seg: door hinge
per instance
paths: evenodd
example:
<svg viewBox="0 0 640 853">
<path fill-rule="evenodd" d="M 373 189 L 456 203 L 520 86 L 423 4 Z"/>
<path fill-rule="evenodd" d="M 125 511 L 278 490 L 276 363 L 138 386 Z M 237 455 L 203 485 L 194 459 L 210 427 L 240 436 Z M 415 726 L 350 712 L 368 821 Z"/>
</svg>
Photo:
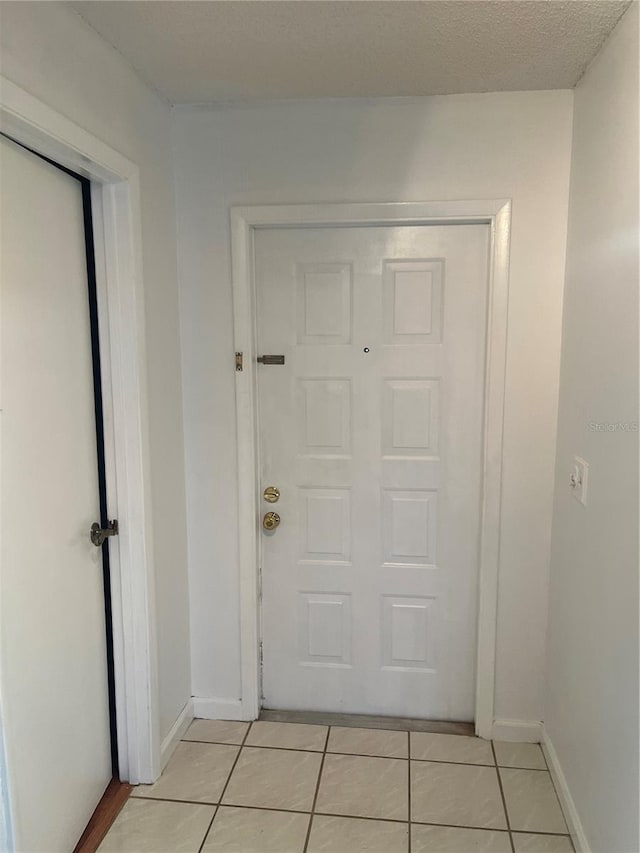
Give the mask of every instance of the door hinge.
<svg viewBox="0 0 640 853">
<path fill-rule="evenodd" d="M 262 576 L 262 567 L 259 567 L 258 578 L 258 600 L 262 600 L 263 587 Z"/>
<path fill-rule="evenodd" d="M 243 372 L 243 352 L 235 352 L 235 368 L 237 372 Z"/>
<path fill-rule="evenodd" d="M 261 670 L 263 666 L 263 643 L 264 642 L 260 641 L 259 646 L 259 664 Z"/>
</svg>

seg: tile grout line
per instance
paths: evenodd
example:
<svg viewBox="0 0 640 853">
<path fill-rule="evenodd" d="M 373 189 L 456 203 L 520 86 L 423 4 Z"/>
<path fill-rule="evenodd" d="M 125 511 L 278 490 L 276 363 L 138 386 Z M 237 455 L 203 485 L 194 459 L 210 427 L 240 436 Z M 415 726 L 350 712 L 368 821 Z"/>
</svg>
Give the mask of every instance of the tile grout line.
<svg viewBox="0 0 640 853">
<path fill-rule="evenodd" d="M 243 739 L 229 773 L 227 779 L 219 796 L 215 811 L 211 821 L 200 846 L 197 853 L 201 853 L 209 835 L 213 824 L 222 804 L 223 798 L 241 754 L 246 740 L 253 724 L 251 722 L 246 731 Z"/>
<path fill-rule="evenodd" d="M 324 764 L 327 753 L 327 748 L 331 731 L 331 726 L 327 726 L 327 730 L 324 747 L 317 780 L 307 831 L 303 849 L 303 853 L 307 853 L 308 846 L 310 838 L 316 805 L 320 787 Z"/>
<path fill-rule="evenodd" d="M 214 813 L 208 825 L 207 829 L 205 833 L 202 841 L 198 849 L 198 853 L 201 853 L 206 842 L 207 838 L 209 834 L 214 821 L 219 809 L 219 805 L 214 806 Z"/>
<path fill-rule="evenodd" d="M 533 830 L 529 829 L 525 830 L 512 830 L 511 831 L 513 835 L 537 835 L 547 837 L 552 837 L 567 838 L 571 839 L 570 833 L 554 833 L 546 831 L 538 830 Z"/>
<path fill-rule="evenodd" d="M 407 821 L 395 818 L 349 815 L 335 813 L 316 811 L 314 815 L 330 817 L 398 824 L 407 824 Z M 244 809 L 258 811 L 273 811 L 285 814 L 298 814 L 311 816 L 311 813 L 298 809 L 287 809 L 268 806 L 224 804 L 226 808 Z M 509 833 L 507 829 L 491 829 L 484 826 L 477 826 L 462 824 L 451 824 L 414 820 L 411 822 L 421 826 L 435 826 L 456 829 L 471 829 Z M 146 802 L 185 804 L 183 805 L 210 806 L 216 808 L 223 804 L 192 800 L 182 800 L 154 797 L 135 797 Z M 540 830 L 517 830 L 511 829 L 511 834 L 516 835 L 532 834 L 547 837 L 571 838 L 569 833 L 553 833 Z"/>
<path fill-rule="evenodd" d="M 512 853 L 515 853 L 515 846 L 511 830 L 509 814 L 508 813 L 500 771 L 500 767 L 498 766 L 497 757 L 493 740 L 491 740 L 491 747 L 495 763 L 495 767 L 497 775 L 501 797 L 503 806 Z"/>
<path fill-rule="evenodd" d="M 500 767 L 501 769 L 524 770 L 535 772 L 549 772 L 547 768 L 539 768 L 510 765 L 498 765 L 495 760 L 491 763 L 465 762 L 441 759 L 411 757 L 411 760 L 427 763 L 448 764 L 457 766 L 480 767 Z M 251 744 L 247 743 L 243 746 L 258 749 L 268 749 L 299 752 L 308 752 L 314 754 L 322 754 L 324 750 L 301 747 L 291 747 L 275 746 L 264 744 Z M 381 758 L 393 760 L 410 760 L 402 756 L 358 753 L 326 750 L 328 755 L 339 755 L 368 758 Z M 206 745 L 238 746 L 242 744 L 218 741 L 209 741 L 190 739 L 182 739 L 182 743 L 195 743 Z"/>
</svg>

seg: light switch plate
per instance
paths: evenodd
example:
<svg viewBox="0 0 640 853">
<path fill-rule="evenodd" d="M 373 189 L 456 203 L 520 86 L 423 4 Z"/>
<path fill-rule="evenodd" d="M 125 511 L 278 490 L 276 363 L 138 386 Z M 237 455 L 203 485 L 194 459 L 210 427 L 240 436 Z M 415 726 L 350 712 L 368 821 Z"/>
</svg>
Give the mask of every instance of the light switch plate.
<svg viewBox="0 0 640 853">
<path fill-rule="evenodd" d="M 588 471 L 589 467 L 587 462 L 581 458 L 576 456 L 574 459 L 574 465 L 569 480 L 569 484 L 574 497 L 586 507 L 587 501 Z"/>
</svg>

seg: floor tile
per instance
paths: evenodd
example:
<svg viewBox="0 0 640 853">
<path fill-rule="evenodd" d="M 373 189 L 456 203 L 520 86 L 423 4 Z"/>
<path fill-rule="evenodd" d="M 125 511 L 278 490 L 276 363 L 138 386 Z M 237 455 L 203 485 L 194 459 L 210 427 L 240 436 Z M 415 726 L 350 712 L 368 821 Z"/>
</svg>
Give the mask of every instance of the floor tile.
<svg viewBox="0 0 640 853">
<path fill-rule="evenodd" d="M 482 828 L 503 829 L 507 827 L 496 769 L 489 767 L 411 761 L 411 798 L 412 820 L 420 822 Z"/>
<path fill-rule="evenodd" d="M 542 835 L 513 833 L 513 838 L 516 853 L 573 853 L 573 846 L 569 836 L 551 835 Z"/>
<path fill-rule="evenodd" d="M 495 766 L 490 742 L 479 738 L 455 735 L 415 732 L 411 732 L 410 737 L 411 758 L 414 759 Z"/>
<path fill-rule="evenodd" d="M 314 815 L 307 853 L 405 853 L 408 849 L 408 824 L 352 818 Z"/>
<path fill-rule="evenodd" d="M 375 756 L 397 758 L 408 758 L 408 732 L 384 730 L 342 727 L 331 727 L 327 749 L 328 752 L 357 754 L 368 756 Z"/>
<path fill-rule="evenodd" d="M 532 832 L 566 833 L 567 829 L 549 773 L 545 771 L 514 769 L 501 769 L 500 771 L 511 829 Z"/>
<path fill-rule="evenodd" d="M 310 816 L 297 813 L 221 806 L 218 810 L 213 824 L 201 853 L 303 853 Z"/>
<path fill-rule="evenodd" d="M 329 727 L 303 724 L 259 721 L 253 723 L 245 745 L 317 751 L 323 752 Z"/>
<path fill-rule="evenodd" d="M 427 826 L 412 824 L 412 853 L 511 853 L 511 847 L 508 832 L 474 829 Z"/>
<path fill-rule="evenodd" d="M 404 820 L 408 820 L 408 762 L 400 759 L 379 758 L 326 754 L 315 811 L 321 813 Z"/>
<path fill-rule="evenodd" d="M 201 741 L 214 743 L 235 744 L 240 745 L 249 727 L 249 723 L 230 721 L 195 719 L 182 739 L 188 741 Z"/>
<path fill-rule="evenodd" d="M 224 804 L 252 806 L 267 808 L 310 811 L 313 803 L 322 756 L 317 753 L 277 749 L 252 748 L 244 747 L 230 780 L 223 799 Z"/>
<path fill-rule="evenodd" d="M 180 742 L 177 747 L 168 764 L 158 781 L 151 785 L 140 785 L 133 789 L 132 796 L 194 801 L 198 802 L 217 803 L 224 787 L 238 752 L 238 746 Z"/>
<path fill-rule="evenodd" d="M 539 744 L 523 743 L 493 742 L 498 766 L 503 767 L 537 769 L 546 770 L 547 768 L 543 753 Z"/>
<path fill-rule="evenodd" d="M 169 802 L 157 802 L 129 799 L 98 849 L 99 853 L 198 853 L 215 812 L 215 807 L 211 806 Z"/>
</svg>

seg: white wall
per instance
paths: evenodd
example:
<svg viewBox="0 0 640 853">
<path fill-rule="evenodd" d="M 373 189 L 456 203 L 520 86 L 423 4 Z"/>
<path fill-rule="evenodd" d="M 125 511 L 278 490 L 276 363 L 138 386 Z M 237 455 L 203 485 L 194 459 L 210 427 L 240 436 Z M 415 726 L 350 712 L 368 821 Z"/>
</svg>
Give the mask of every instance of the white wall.
<svg viewBox="0 0 640 853">
<path fill-rule="evenodd" d="M 638 423 L 638 5 L 633 4 L 575 91 L 575 111 L 563 328 L 556 485 L 553 527 L 545 727 L 557 754 L 591 849 L 596 853 L 636 853 L 640 848 L 638 833 L 638 432 L 592 430 L 591 423 Z M 588 503 L 585 508 L 572 497 L 567 484 L 575 454 L 589 461 Z"/>
<path fill-rule="evenodd" d="M 572 92 L 558 91 L 367 101 L 317 101 L 174 111 L 187 484 L 193 695 L 224 700 L 240 697 L 234 381 L 230 271 L 229 205 L 263 203 L 513 198 L 513 216 L 505 434 L 503 525 L 501 539 L 496 706 L 497 717 L 542 720 L 548 574 L 572 110 Z"/>
<path fill-rule="evenodd" d="M 170 110 L 138 78 L 120 56 L 71 10 L 56 3 L 1 3 L 1 73 L 129 158 L 140 166 L 151 462 L 154 557 L 158 618 L 160 709 L 161 737 L 166 735 L 190 695 L 189 668 L 189 645 L 183 438 L 176 265 L 176 245 L 170 137 Z"/>
</svg>

